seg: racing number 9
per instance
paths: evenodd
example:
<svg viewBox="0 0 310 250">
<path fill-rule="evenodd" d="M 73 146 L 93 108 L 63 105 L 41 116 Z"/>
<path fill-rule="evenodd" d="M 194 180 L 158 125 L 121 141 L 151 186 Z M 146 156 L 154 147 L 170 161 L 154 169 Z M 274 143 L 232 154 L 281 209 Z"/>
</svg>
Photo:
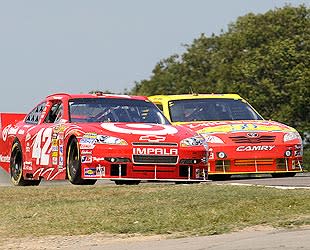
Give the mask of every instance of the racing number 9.
<svg viewBox="0 0 310 250">
<path fill-rule="evenodd" d="M 38 132 L 33 145 L 32 154 L 32 158 L 36 159 L 36 165 L 48 165 L 49 163 L 49 155 L 47 152 L 50 146 L 51 142 L 52 132 L 52 128 L 41 128 L 39 132 Z M 41 142 L 45 144 L 43 146 L 41 149 Z"/>
</svg>

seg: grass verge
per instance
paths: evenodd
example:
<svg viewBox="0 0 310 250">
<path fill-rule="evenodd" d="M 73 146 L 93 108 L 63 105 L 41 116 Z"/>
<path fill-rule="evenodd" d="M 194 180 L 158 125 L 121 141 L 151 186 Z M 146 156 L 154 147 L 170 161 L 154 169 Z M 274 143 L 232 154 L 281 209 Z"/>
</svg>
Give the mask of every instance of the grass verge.
<svg viewBox="0 0 310 250">
<path fill-rule="evenodd" d="M 219 234 L 255 225 L 269 225 L 277 227 L 282 227 L 304 225 L 310 225 L 310 190 L 278 190 L 273 188 L 238 186 L 197 185 L 149 185 L 110 187 L 101 186 L 87 187 L 80 186 L 50 187 L 0 187 L 0 212 L 1 216 L 0 231 L 1 237 L 16 237 L 54 235 L 78 235 L 96 233 L 129 234 L 137 233 L 147 235 L 158 234 L 203 235 Z"/>
</svg>

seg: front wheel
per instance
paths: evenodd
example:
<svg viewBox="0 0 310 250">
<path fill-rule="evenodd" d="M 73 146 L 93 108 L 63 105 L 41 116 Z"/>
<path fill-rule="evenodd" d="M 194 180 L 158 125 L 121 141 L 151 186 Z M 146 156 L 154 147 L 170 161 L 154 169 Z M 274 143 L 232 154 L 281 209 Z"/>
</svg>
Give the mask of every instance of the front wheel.
<svg viewBox="0 0 310 250">
<path fill-rule="evenodd" d="M 96 182 L 96 180 L 84 179 L 81 178 L 81 163 L 80 156 L 77 139 L 73 138 L 70 142 L 68 146 L 67 153 L 67 176 L 69 180 L 72 184 L 79 185 L 94 185 Z"/>
<path fill-rule="evenodd" d="M 10 168 L 11 182 L 16 186 L 36 186 L 40 184 L 41 179 L 37 180 L 25 180 L 23 176 L 23 164 L 22 149 L 20 144 L 19 141 L 15 141 L 12 147 L 10 162 Z"/>
</svg>

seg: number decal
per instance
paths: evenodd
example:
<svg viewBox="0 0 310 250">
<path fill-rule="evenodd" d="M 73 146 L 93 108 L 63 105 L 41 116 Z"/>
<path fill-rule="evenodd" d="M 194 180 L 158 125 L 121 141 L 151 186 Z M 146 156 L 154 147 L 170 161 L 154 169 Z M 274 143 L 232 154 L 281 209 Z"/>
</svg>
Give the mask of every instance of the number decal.
<svg viewBox="0 0 310 250">
<path fill-rule="evenodd" d="M 33 145 L 32 154 L 32 158 L 36 159 L 36 165 L 47 165 L 49 164 L 49 160 L 50 158 L 48 153 L 47 153 L 49 146 L 50 148 L 51 142 L 52 132 L 52 128 L 47 128 L 45 129 L 43 128 L 38 132 Z M 41 143 L 44 143 L 43 147 L 41 149 Z"/>
</svg>

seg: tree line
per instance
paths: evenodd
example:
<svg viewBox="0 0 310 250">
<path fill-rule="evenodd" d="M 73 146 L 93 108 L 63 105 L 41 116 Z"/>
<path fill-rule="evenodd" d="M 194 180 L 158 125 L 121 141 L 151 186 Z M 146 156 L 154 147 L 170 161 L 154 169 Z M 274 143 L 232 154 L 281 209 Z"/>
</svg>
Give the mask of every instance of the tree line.
<svg viewBox="0 0 310 250">
<path fill-rule="evenodd" d="M 293 7 L 288 5 L 281 8 L 277 8 L 262 14 L 256 14 L 250 13 L 239 18 L 234 22 L 228 25 L 228 30 L 217 35 L 213 34 L 208 37 L 203 33 L 190 44 L 185 45 L 186 51 L 182 54 L 175 54 L 158 62 L 152 72 L 151 78 L 135 82 L 135 86 L 129 91 L 130 94 L 141 95 L 168 94 L 184 94 L 193 91 L 197 93 L 237 93 L 247 100 L 267 119 L 276 120 L 297 128 L 302 133 L 310 133 L 310 42 L 310 32 L 309 9 L 304 5 Z"/>
</svg>

